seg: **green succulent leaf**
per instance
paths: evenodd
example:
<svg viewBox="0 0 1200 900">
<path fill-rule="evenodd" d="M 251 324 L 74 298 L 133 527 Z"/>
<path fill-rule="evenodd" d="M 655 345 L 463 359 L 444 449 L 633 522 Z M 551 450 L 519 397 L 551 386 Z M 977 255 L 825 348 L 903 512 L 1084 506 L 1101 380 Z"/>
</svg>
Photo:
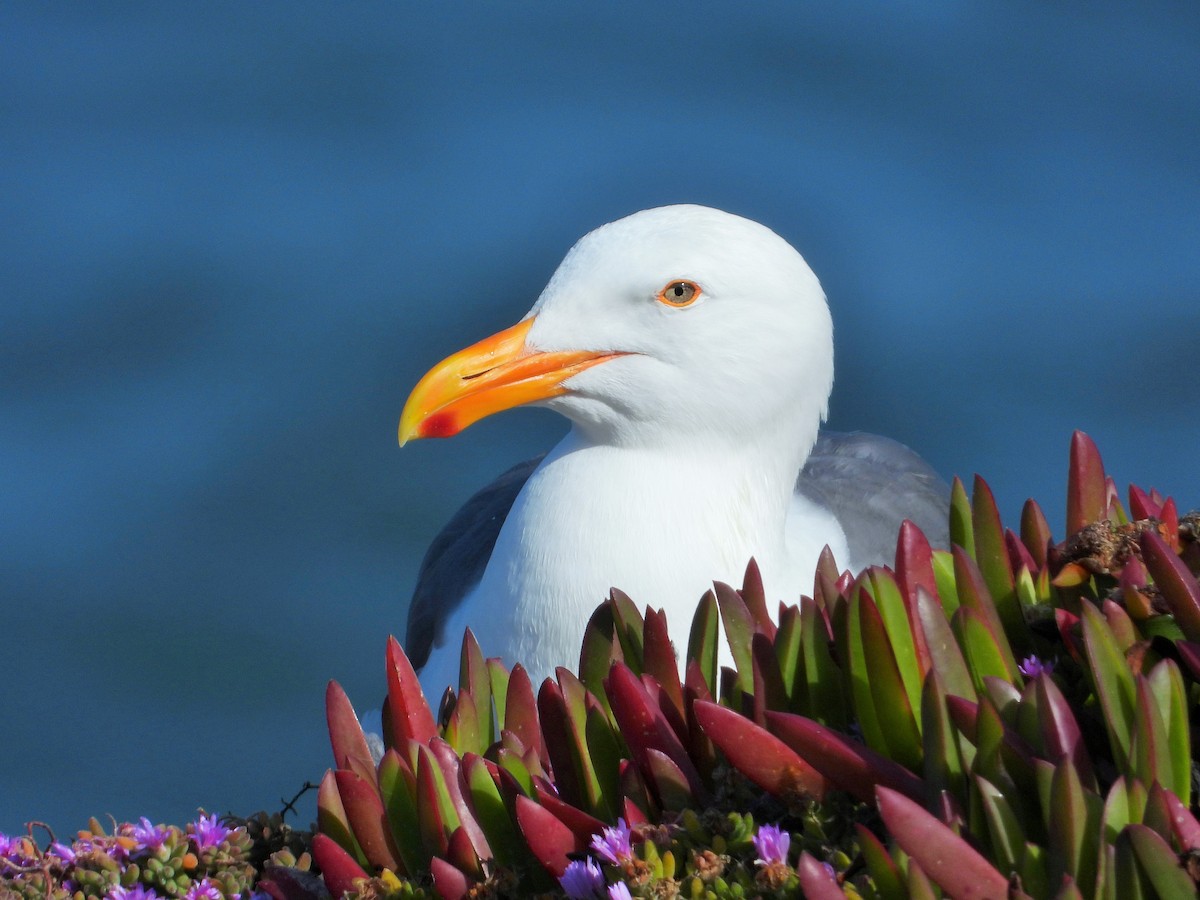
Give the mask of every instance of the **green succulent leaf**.
<svg viewBox="0 0 1200 900">
<path fill-rule="evenodd" d="M 975 543 L 974 557 L 991 596 L 1004 631 L 1021 653 L 1026 652 L 1028 645 L 1023 614 L 1016 596 L 1014 578 L 998 509 L 991 489 L 981 477 L 976 475 L 973 488 L 972 515 L 972 527 Z"/>
<path fill-rule="evenodd" d="M 920 766 L 923 753 L 920 729 L 914 710 L 919 711 L 919 703 L 911 704 L 885 626 L 875 603 L 865 590 L 859 590 L 852 601 L 851 620 L 858 620 L 858 648 L 852 647 L 850 674 L 855 696 L 855 707 L 863 723 L 864 734 L 874 749 L 888 753 L 902 765 L 914 769 Z M 876 734 L 868 732 L 863 711 L 868 707 L 873 708 Z"/>
<path fill-rule="evenodd" d="M 825 619 L 815 601 L 801 597 L 800 609 L 803 675 L 808 703 L 806 713 L 811 717 L 832 727 L 845 729 L 848 724 L 848 702 L 843 690 L 843 677 L 831 654 L 831 642 Z"/>
<path fill-rule="evenodd" d="M 499 788 L 484 759 L 476 754 L 467 754 L 463 760 L 463 774 L 467 792 L 478 823 L 484 833 L 498 863 L 507 867 L 515 867 L 524 856 L 521 843 L 516 833 Z"/>
<path fill-rule="evenodd" d="M 951 545 L 958 547 L 974 558 L 976 551 L 973 524 L 972 509 L 963 482 L 956 476 L 952 482 L 950 506 L 949 527 L 949 534 Z"/>
<path fill-rule="evenodd" d="M 1164 900 L 1181 900 L 1196 896 L 1196 884 L 1179 864 L 1178 858 L 1167 842 L 1153 830 L 1143 825 L 1130 824 L 1125 831 L 1141 869 L 1156 894 Z"/>
<path fill-rule="evenodd" d="M 1103 809 L 1100 799 L 1096 794 L 1085 790 L 1074 765 L 1065 757 L 1055 766 L 1051 782 L 1048 808 L 1050 845 L 1053 880 L 1066 874 L 1074 879 L 1084 894 L 1090 896 L 1095 884 L 1095 874 L 1098 863 L 1100 826 Z"/>
<path fill-rule="evenodd" d="M 751 691 L 753 684 L 753 663 L 751 651 L 752 636 L 755 632 L 755 625 L 753 617 L 738 593 L 730 586 L 721 582 L 714 582 L 714 589 L 722 620 L 737 672 L 738 681 L 743 691 Z"/>
<path fill-rule="evenodd" d="M 1000 871 L 1005 872 L 1018 870 L 1020 858 L 1024 848 L 1025 831 L 1018 817 L 1006 799 L 1004 792 L 982 777 L 976 776 L 973 780 L 978 800 L 983 812 L 993 857 Z"/>
<path fill-rule="evenodd" d="M 1081 608 L 1081 619 L 1084 643 L 1088 663 L 1118 768 L 1121 772 L 1130 772 L 1130 753 L 1134 726 L 1137 693 L 1132 673 L 1101 613 L 1092 604 L 1086 603 Z"/>
<path fill-rule="evenodd" d="M 964 657 L 941 605 L 936 598 L 919 585 L 915 593 L 916 612 L 929 654 L 932 667 L 945 687 L 947 693 L 968 699 L 976 696 L 976 690 Z"/>
<path fill-rule="evenodd" d="M 334 770 L 327 770 L 318 787 L 317 803 L 318 826 L 321 833 L 327 835 L 348 853 L 360 867 L 368 865 L 367 858 L 356 838 L 339 791 Z"/>
<path fill-rule="evenodd" d="M 428 866 L 430 854 L 426 849 L 420 835 L 416 791 L 416 778 L 412 770 L 395 749 L 389 749 L 381 761 L 378 773 L 378 780 L 391 834 L 405 871 L 414 874 L 421 872 Z"/>
<path fill-rule="evenodd" d="M 702 597 L 692 621 L 689 637 L 688 650 L 688 659 L 697 662 L 709 694 L 715 696 L 717 692 L 717 679 L 720 632 L 720 614 L 714 592 L 709 590 Z"/>
<path fill-rule="evenodd" d="M 904 885 L 902 873 L 886 847 L 872 831 L 860 823 L 855 822 L 854 828 L 858 838 L 859 847 L 876 892 L 881 900 L 906 900 L 908 895 Z"/>
</svg>

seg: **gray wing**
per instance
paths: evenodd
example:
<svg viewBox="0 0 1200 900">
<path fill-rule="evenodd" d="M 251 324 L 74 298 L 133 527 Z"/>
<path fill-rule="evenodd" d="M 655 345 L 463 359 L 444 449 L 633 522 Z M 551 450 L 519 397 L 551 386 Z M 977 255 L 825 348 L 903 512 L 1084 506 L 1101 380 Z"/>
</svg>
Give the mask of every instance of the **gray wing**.
<svg viewBox="0 0 1200 900">
<path fill-rule="evenodd" d="M 422 561 L 408 614 L 405 650 L 415 669 L 420 669 L 425 664 L 446 620 L 481 579 L 503 524 L 520 490 L 545 455 L 516 464 L 470 498 L 454 515 L 432 542 Z"/>
<path fill-rule="evenodd" d="M 893 565 L 898 531 L 903 519 L 911 519 L 924 533 L 934 548 L 948 548 L 949 486 L 921 457 L 903 444 L 885 437 L 860 432 L 844 433 L 823 431 L 797 480 L 796 491 L 829 510 L 839 519 L 845 533 L 852 562 L 858 567 L 873 564 Z"/>
</svg>

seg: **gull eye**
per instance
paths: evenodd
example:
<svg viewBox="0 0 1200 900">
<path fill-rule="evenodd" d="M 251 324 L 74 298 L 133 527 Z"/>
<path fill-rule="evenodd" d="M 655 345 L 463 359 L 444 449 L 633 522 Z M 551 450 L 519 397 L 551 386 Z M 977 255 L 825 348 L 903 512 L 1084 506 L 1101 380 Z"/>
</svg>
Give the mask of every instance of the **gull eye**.
<svg viewBox="0 0 1200 900">
<path fill-rule="evenodd" d="M 691 305 L 701 294 L 701 288 L 692 281 L 684 280 L 677 280 L 670 283 L 657 294 L 656 299 L 669 306 L 678 307 L 685 307 Z"/>
</svg>

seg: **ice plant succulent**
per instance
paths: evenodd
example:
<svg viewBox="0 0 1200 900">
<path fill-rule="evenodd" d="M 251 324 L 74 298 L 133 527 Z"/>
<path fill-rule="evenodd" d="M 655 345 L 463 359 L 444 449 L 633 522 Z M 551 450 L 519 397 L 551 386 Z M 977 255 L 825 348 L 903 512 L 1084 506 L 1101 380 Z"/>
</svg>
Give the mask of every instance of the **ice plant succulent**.
<svg viewBox="0 0 1200 900">
<path fill-rule="evenodd" d="M 1180 515 L 1172 499 L 1131 487 L 1124 505 L 1088 437 L 1075 434 L 1068 473 L 1067 538 L 1057 542 L 1037 503 L 1027 503 L 1017 530 L 1005 529 L 986 482 L 953 485 L 949 548 L 933 548 L 911 523 L 899 530 L 895 567 L 844 573 L 827 553 L 817 567 L 814 594 L 772 613 L 753 564 L 739 589 L 719 584 L 701 600 L 687 636 L 686 670 L 681 678 L 665 616 L 614 591 L 588 624 L 577 674 L 563 669 L 535 689 L 523 671 L 484 658 L 469 631 L 464 638 L 459 688 L 432 711 L 400 646 L 389 640 L 382 758 L 377 765 L 345 693 L 332 683 L 325 699 L 335 767 L 322 782 L 314 854 L 333 894 L 377 891 L 382 877 L 452 899 L 475 893 L 515 896 L 572 885 L 581 892 L 596 889 L 585 856 L 592 852 L 607 876 L 641 895 L 744 896 L 798 890 L 807 895 L 929 896 L 935 885 L 949 896 L 1171 896 L 1194 891 L 1196 882 L 1180 862 L 1200 855 L 1200 825 L 1192 813 L 1192 698 L 1200 689 L 1200 515 Z M 717 669 L 719 640 L 728 640 L 735 666 Z"/>
</svg>

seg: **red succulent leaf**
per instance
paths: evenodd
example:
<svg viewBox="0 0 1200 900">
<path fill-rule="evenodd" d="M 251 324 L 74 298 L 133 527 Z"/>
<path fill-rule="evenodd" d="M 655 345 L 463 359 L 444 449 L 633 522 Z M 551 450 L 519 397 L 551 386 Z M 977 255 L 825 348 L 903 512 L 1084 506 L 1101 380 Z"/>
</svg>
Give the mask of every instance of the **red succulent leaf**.
<svg viewBox="0 0 1200 900">
<path fill-rule="evenodd" d="M 371 865 L 394 870 L 400 867 L 399 854 L 392 840 L 386 812 L 374 781 L 369 782 L 351 770 L 337 770 L 334 774 L 339 796 L 342 800 L 350 826 L 361 849 Z"/>
<path fill-rule="evenodd" d="M 1140 535 L 1140 545 L 1146 566 L 1164 600 L 1173 613 L 1176 623 L 1189 641 L 1200 642 L 1200 584 L 1183 562 L 1155 531 L 1147 530 Z"/>
<path fill-rule="evenodd" d="M 483 868 L 470 836 L 465 828 L 461 826 L 452 832 L 448 843 L 447 860 L 466 875 L 477 880 L 484 878 Z M 490 851 L 486 858 L 491 858 Z"/>
<path fill-rule="evenodd" d="M 837 602 L 840 573 L 831 549 L 826 544 L 820 553 L 814 576 L 814 593 L 813 598 L 822 609 L 832 610 Z"/>
<path fill-rule="evenodd" d="M 765 711 L 769 708 L 786 708 L 788 699 L 780 672 L 779 661 L 772 643 L 772 639 L 762 632 L 757 632 L 752 636 L 751 647 L 753 666 L 753 720 L 761 726 L 765 725 Z"/>
<path fill-rule="evenodd" d="M 466 874 L 444 859 L 435 856 L 431 859 L 430 869 L 435 889 L 442 900 L 461 900 L 467 896 L 470 890 L 471 883 Z"/>
<path fill-rule="evenodd" d="M 327 686 L 325 701 L 327 724 L 336 768 L 352 770 L 371 782 L 375 781 L 375 769 L 370 751 L 357 716 L 346 694 L 337 682 L 331 680 Z"/>
<path fill-rule="evenodd" d="M 765 591 L 760 570 L 756 561 L 752 556 L 745 571 L 742 588 L 738 593 L 754 620 L 757 630 L 773 641 L 776 631 L 776 624 L 771 618 L 767 606 Z"/>
<path fill-rule="evenodd" d="M 312 845 L 313 858 L 320 870 L 330 894 L 334 897 L 341 897 L 347 892 L 354 892 L 356 881 L 368 878 L 367 874 L 350 855 L 333 839 L 322 833 L 318 833 L 313 836 Z"/>
<path fill-rule="evenodd" d="M 767 712 L 767 722 L 771 732 L 838 787 L 864 801 L 873 800 L 875 785 L 886 785 L 920 802 L 924 801 L 925 785 L 921 778 L 897 763 L 854 740 L 803 716 L 780 712 Z"/>
<path fill-rule="evenodd" d="M 1087 525 L 1103 518 L 1107 512 L 1108 490 L 1103 464 L 1097 447 L 1088 435 L 1078 430 L 1072 435 L 1068 479 L 1067 518 L 1067 534 L 1073 535 Z"/>
<path fill-rule="evenodd" d="M 540 787 L 536 793 L 537 802 L 550 812 L 575 835 L 576 841 L 586 845 L 592 835 L 599 833 L 604 826 L 603 822 L 590 814 L 566 802 L 556 795 Z"/>
<path fill-rule="evenodd" d="M 713 701 L 706 689 L 701 692 L 689 684 L 684 688 L 685 706 L 687 717 L 687 749 L 689 757 L 695 764 L 703 779 L 708 783 L 716 763 L 716 752 L 714 746 L 700 727 L 695 717 L 695 704 L 697 700 Z"/>
<path fill-rule="evenodd" d="M 624 817 L 627 823 L 631 828 L 637 826 L 649 824 L 649 819 L 646 813 L 628 796 L 623 799 L 623 807 Z"/>
<path fill-rule="evenodd" d="M 536 860 L 555 878 L 561 877 L 569 862 L 568 854 L 585 851 L 587 844 L 579 841 L 572 830 L 547 809 L 522 794 L 515 798 L 515 813 L 518 826 Z"/>
<path fill-rule="evenodd" d="M 679 738 L 662 712 L 649 696 L 639 679 L 622 663 L 614 663 L 605 684 L 605 688 L 617 725 L 643 774 L 648 772 L 647 750 L 653 748 L 665 753 L 684 774 L 694 795 L 700 797 L 706 794 L 696 770 Z"/>
<path fill-rule="evenodd" d="M 311 871 L 306 871 L 295 868 L 269 864 L 264 867 L 261 877 L 254 885 L 255 892 L 263 892 L 274 900 L 329 900 L 328 888 L 320 876 Z"/>
<path fill-rule="evenodd" d="M 548 758 L 553 770 L 559 792 L 570 801 L 582 804 L 586 795 L 580 776 L 576 769 L 575 750 L 581 739 L 570 716 L 561 686 L 547 678 L 538 694 L 537 707 Z"/>
<path fill-rule="evenodd" d="M 425 848 L 434 855 L 444 855 L 448 847 L 447 830 L 456 827 L 460 823 L 447 820 L 448 815 L 456 815 L 452 809 L 443 809 L 443 802 L 440 766 L 428 747 L 419 746 L 416 770 L 416 789 L 418 825 Z"/>
<path fill-rule="evenodd" d="M 1053 536 L 1044 514 L 1036 501 L 1028 499 L 1022 509 L 1020 530 L 1022 542 L 1035 560 L 1039 569 L 1046 567 L 1048 550 L 1053 544 Z"/>
<path fill-rule="evenodd" d="M 694 796 L 682 771 L 667 755 L 654 748 L 649 748 L 646 752 L 646 776 L 660 807 L 665 810 L 678 811 L 697 805 L 698 800 L 702 803 L 705 798 L 698 798 Z"/>
<path fill-rule="evenodd" d="M 731 709 L 707 701 L 697 701 L 694 707 L 697 721 L 712 741 L 725 755 L 733 767 L 772 795 L 788 798 L 822 798 L 827 788 L 825 779 L 816 768 L 800 756 L 786 743 Z"/>
<path fill-rule="evenodd" d="M 1160 503 L 1156 502 L 1139 487 L 1131 484 L 1128 492 L 1131 517 L 1135 520 L 1141 520 L 1153 518 L 1161 520 L 1162 507 Z"/>
<path fill-rule="evenodd" d="M 1054 612 L 1059 634 L 1071 658 L 1077 663 L 1084 664 L 1084 657 L 1082 648 L 1080 644 L 1080 619 L 1076 614 L 1064 609 L 1056 608 Z"/>
<path fill-rule="evenodd" d="M 1200 822 L 1193 815 L 1177 795 L 1154 784 L 1152 791 L 1160 789 L 1165 796 L 1165 801 L 1170 814 L 1172 829 L 1177 842 L 1181 850 L 1186 851 L 1200 849 Z"/>
<path fill-rule="evenodd" d="M 1047 760 L 1056 761 L 1065 755 L 1070 757 L 1085 789 L 1098 791 L 1091 763 L 1090 754 L 1069 703 L 1056 684 L 1048 675 L 1043 674 L 1036 677 L 1035 686 L 1042 738 Z"/>
<path fill-rule="evenodd" d="M 664 694 L 674 706 L 678 714 L 682 716 L 683 708 L 682 689 L 679 677 L 678 665 L 668 631 L 665 611 L 648 608 L 645 615 L 643 635 L 644 647 L 643 674 L 652 678 L 660 685 Z"/>
<path fill-rule="evenodd" d="M 504 729 L 513 733 L 525 747 L 534 750 L 540 759 L 545 761 L 547 757 L 538 715 L 537 702 L 528 673 L 522 665 L 518 663 L 513 668 L 510 674 L 506 693 Z"/>
<path fill-rule="evenodd" d="M 1131 618 L 1142 622 L 1155 614 L 1152 605 L 1152 598 L 1147 590 L 1150 577 L 1143 563 L 1136 556 L 1131 554 L 1123 566 L 1118 581 L 1123 602 Z"/>
<path fill-rule="evenodd" d="M 1021 539 L 1010 529 L 1005 529 L 1005 544 L 1009 559 L 1009 563 L 1013 572 L 1019 574 L 1023 570 L 1033 573 L 1038 571 L 1039 565 Z"/>
<path fill-rule="evenodd" d="M 685 692 L 690 689 L 699 699 L 711 700 L 712 696 L 700 665 L 695 659 L 688 659 L 685 675 Z"/>
<path fill-rule="evenodd" d="M 803 896 L 812 900 L 845 900 L 845 896 L 835 876 L 819 861 L 806 851 L 802 851 L 796 870 Z"/>
<path fill-rule="evenodd" d="M 686 744 L 688 740 L 688 727 L 684 717 L 682 702 L 682 696 L 678 706 L 671 700 L 663 686 L 659 681 L 649 674 L 643 674 L 640 679 L 643 687 L 653 703 L 662 714 L 680 741 Z"/>
<path fill-rule="evenodd" d="M 965 900 L 1005 900 L 1008 896 L 1008 879 L 998 871 L 974 848 L 917 803 L 900 793 L 879 785 L 876 789 L 877 802 L 881 817 L 897 844 L 914 859 L 929 877 L 951 896 Z"/>
<path fill-rule="evenodd" d="M 921 587 L 934 597 L 938 596 L 932 561 L 932 550 L 927 538 L 918 526 L 906 518 L 902 523 L 898 533 L 896 553 L 896 579 L 909 603 L 915 603 L 917 595 L 917 588 Z"/>
<path fill-rule="evenodd" d="M 961 732 L 973 743 L 978 743 L 977 728 L 979 704 L 961 697 L 951 695 L 946 698 L 949 715 L 955 726 Z M 1004 747 L 1015 756 L 1023 770 L 1032 773 L 1034 768 L 1034 750 L 1018 732 L 1002 721 Z M 995 683 L 1008 684 L 997 679 L 989 679 Z"/>
<path fill-rule="evenodd" d="M 392 746 L 403 747 L 409 739 L 423 744 L 437 734 L 437 728 L 431 711 L 422 691 L 418 677 L 407 656 L 394 636 L 390 636 L 387 645 L 387 673 L 388 701 Z"/>
<path fill-rule="evenodd" d="M 1165 541 L 1174 552 L 1178 553 L 1180 549 L 1179 522 L 1177 508 L 1173 498 L 1169 498 L 1162 504 L 1161 515 L 1162 526 L 1160 530 L 1163 535 Z"/>
<path fill-rule="evenodd" d="M 855 576 L 850 571 L 846 570 L 841 573 L 836 580 L 835 587 L 833 594 L 836 603 L 838 597 L 845 597 L 850 593 L 855 581 Z M 832 609 L 832 607 L 827 603 L 826 609 Z"/>
</svg>

